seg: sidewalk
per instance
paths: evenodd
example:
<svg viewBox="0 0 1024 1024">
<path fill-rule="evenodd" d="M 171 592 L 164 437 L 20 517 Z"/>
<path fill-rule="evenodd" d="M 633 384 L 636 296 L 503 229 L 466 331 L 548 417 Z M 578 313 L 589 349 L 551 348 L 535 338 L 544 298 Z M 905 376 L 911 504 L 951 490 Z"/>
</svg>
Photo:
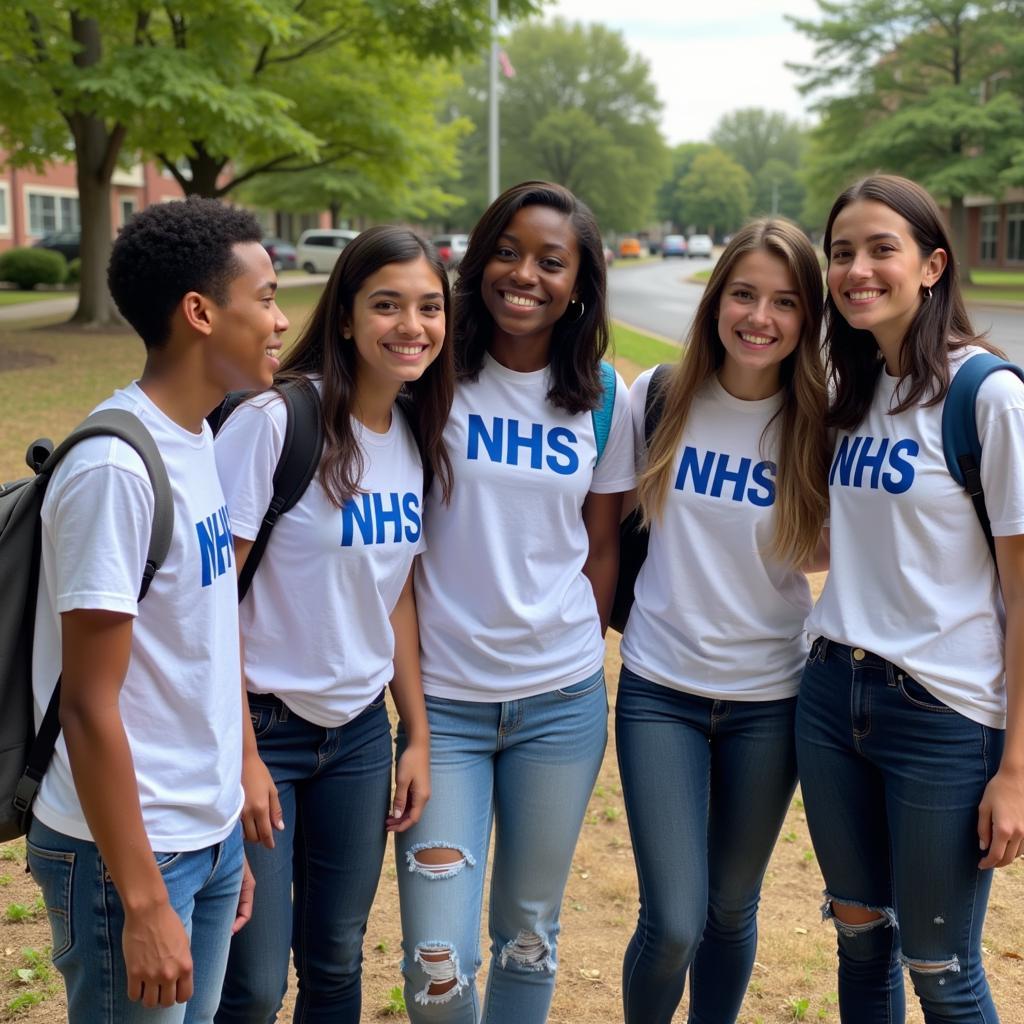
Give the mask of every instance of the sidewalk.
<svg viewBox="0 0 1024 1024">
<path fill-rule="evenodd" d="M 77 295 L 69 294 L 51 299 L 0 306 L 0 324 L 44 319 L 73 313 L 77 304 Z M 289 274 L 279 279 L 279 285 L 281 289 L 317 284 L 324 285 L 327 280 L 327 274 L 313 275 L 304 274 Z"/>
</svg>

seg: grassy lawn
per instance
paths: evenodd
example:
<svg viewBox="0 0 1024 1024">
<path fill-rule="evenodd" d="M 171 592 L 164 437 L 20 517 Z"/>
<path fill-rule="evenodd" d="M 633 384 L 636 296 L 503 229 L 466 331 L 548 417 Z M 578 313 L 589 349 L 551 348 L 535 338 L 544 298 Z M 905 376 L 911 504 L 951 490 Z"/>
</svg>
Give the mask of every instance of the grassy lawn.
<svg viewBox="0 0 1024 1024">
<path fill-rule="evenodd" d="M 966 301 L 975 303 L 994 302 L 1024 302 L 1024 271 L 972 268 L 971 273 L 972 282 L 963 289 Z"/>
<path fill-rule="evenodd" d="M 5 306 L 42 301 L 58 298 L 74 296 L 74 292 L 62 291 L 26 291 L 10 289 L 0 289 L 0 306 Z"/>
<path fill-rule="evenodd" d="M 613 327 L 612 350 L 616 359 L 623 358 L 643 369 L 660 363 L 677 361 L 681 350 L 677 347 L 662 341 L 615 321 Z"/>
</svg>

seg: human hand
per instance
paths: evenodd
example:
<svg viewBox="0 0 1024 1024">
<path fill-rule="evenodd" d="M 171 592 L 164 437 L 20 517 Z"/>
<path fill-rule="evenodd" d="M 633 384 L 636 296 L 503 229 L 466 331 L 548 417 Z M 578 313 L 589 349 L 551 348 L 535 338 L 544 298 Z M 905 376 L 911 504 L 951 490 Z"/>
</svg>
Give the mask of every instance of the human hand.
<svg viewBox="0 0 1024 1024">
<path fill-rule="evenodd" d="M 242 782 L 245 799 L 240 817 L 245 841 L 260 843 L 270 850 L 274 847 L 273 830 L 282 831 L 285 827 L 277 790 L 269 771 L 256 752 L 243 755 Z"/>
<path fill-rule="evenodd" d="M 395 790 L 392 805 L 392 813 L 386 818 L 386 830 L 393 832 L 403 832 L 417 823 L 430 796 L 430 758 L 429 743 L 410 743 L 399 759 L 396 769 Z"/>
<path fill-rule="evenodd" d="M 181 920 L 169 903 L 165 902 L 143 911 L 125 911 L 125 922 L 122 937 L 122 947 L 127 971 L 128 997 L 148 1008 L 169 1007 L 177 1003 L 186 1003 L 193 995 L 193 966 L 188 935 Z"/>
<path fill-rule="evenodd" d="M 978 811 L 978 833 L 980 849 L 987 852 L 979 864 L 980 869 L 1004 867 L 1012 863 L 1015 858 L 1024 855 L 1024 772 L 1001 768 L 987 785 Z"/>
</svg>

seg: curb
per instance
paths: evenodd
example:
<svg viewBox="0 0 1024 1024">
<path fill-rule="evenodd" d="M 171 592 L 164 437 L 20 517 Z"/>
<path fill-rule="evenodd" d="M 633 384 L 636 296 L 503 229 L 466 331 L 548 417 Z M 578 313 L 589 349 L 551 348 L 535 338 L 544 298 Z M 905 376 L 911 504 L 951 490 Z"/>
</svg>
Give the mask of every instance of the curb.
<svg viewBox="0 0 1024 1024">
<path fill-rule="evenodd" d="M 639 334 L 641 334 L 663 343 L 670 345 L 675 348 L 682 348 L 682 342 L 654 332 L 616 317 L 611 317 L 612 323 L 620 325 Z"/>
</svg>

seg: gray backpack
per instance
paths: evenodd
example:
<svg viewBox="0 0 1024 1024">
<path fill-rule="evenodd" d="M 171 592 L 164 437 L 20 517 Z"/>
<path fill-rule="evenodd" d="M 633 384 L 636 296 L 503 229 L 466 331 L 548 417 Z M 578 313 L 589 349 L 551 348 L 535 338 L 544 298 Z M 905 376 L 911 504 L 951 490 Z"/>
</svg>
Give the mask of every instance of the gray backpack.
<svg viewBox="0 0 1024 1024">
<path fill-rule="evenodd" d="M 154 491 L 154 520 L 139 599 L 143 599 L 154 576 L 166 556 L 173 530 L 173 502 L 167 474 L 156 444 L 140 420 L 126 410 L 108 409 L 92 414 L 54 450 L 51 441 L 42 438 L 30 445 L 25 460 L 36 475 L 0 485 L 0 575 L 4 595 L 0 608 L 0 701 L 4 710 L 0 720 L 0 842 L 25 834 L 30 823 L 32 802 L 51 759 L 59 733 L 60 683 L 59 679 L 37 735 L 34 725 L 32 683 L 32 654 L 41 547 L 40 512 L 47 485 L 56 466 L 74 445 L 91 436 L 115 436 L 131 446 L 144 462 Z"/>
</svg>

